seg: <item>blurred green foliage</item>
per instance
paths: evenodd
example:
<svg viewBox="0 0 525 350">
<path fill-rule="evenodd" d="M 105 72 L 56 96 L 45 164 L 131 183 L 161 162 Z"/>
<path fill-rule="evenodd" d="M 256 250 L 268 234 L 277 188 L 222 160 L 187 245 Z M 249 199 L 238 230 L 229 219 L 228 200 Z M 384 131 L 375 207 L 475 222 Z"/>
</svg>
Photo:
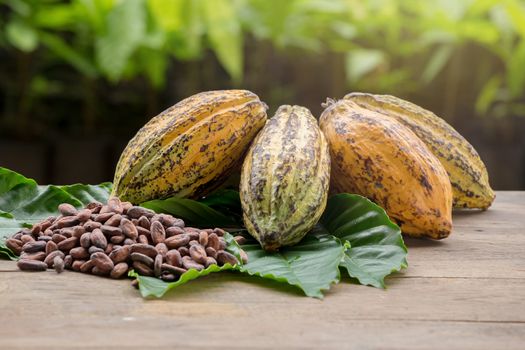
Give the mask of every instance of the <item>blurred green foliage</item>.
<svg viewBox="0 0 525 350">
<path fill-rule="evenodd" d="M 460 50 L 481 49 L 484 54 L 467 63 L 479 67 L 473 87 L 477 93 L 476 109 L 479 115 L 525 115 L 525 4 L 523 0 L 245 0 L 77 0 L 71 1 L 33 0 L 0 0 L 0 4 L 10 11 L 0 19 L 0 44 L 4 49 L 31 52 L 37 51 L 49 61 L 66 63 L 85 76 L 116 82 L 144 75 L 157 90 L 166 85 L 166 72 L 170 58 L 182 61 L 199 60 L 210 49 L 236 85 L 243 84 L 244 42 L 248 37 L 268 42 L 279 49 L 294 49 L 316 54 L 331 52 L 344 56 L 346 79 L 349 85 L 360 90 L 393 91 L 398 94 L 417 90 L 431 83 L 441 75 Z M 31 85 L 33 89 L 53 88 L 52 84 L 44 88 L 45 77 L 35 76 Z M 460 67 L 452 70 L 452 74 L 462 74 Z M 415 57 L 423 66 L 410 64 Z"/>
</svg>

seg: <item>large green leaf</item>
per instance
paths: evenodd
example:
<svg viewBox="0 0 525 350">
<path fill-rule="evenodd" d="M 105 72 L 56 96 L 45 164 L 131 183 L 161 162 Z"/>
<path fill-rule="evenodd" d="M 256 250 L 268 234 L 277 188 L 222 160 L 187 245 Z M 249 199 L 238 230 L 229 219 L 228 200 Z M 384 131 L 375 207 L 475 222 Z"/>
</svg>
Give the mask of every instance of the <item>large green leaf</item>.
<svg viewBox="0 0 525 350">
<path fill-rule="evenodd" d="M 361 284 L 385 288 L 384 278 L 393 272 L 398 271 L 407 266 L 407 249 L 403 241 L 399 227 L 390 221 L 384 210 L 367 199 L 358 195 L 348 194 L 339 194 L 330 198 L 320 222 L 326 230 L 340 239 L 348 241 L 351 246 L 345 253 L 341 266 L 347 270 L 350 276 L 357 279 Z"/>
</svg>

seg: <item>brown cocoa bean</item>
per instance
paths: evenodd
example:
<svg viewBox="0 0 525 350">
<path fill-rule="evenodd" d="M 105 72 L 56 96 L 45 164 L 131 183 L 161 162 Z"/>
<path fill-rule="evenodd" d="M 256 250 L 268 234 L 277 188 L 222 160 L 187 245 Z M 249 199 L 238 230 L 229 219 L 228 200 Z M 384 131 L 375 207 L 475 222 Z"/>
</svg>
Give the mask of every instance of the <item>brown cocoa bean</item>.
<svg viewBox="0 0 525 350">
<path fill-rule="evenodd" d="M 200 271 L 204 269 L 204 267 L 203 265 L 192 260 L 189 256 L 186 256 L 182 258 L 182 264 L 184 268 L 188 270 L 190 269 L 194 269 L 198 271 Z"/>
<path fill-rule="evenodd" d="M 23 251 L 27 253 L 32 253 L 45 250 L 46 244 L 46 242 L 40 241 L 33 241 L 31 242 L 25 243 L 22 247 L 22 251 Z"/>
<path fill-rule="evenodd" d="M 87 249 L 83 247 L 77 247 L 72 249 L 71 249 L 69 253 L 74 259 L 81 260 L 87 259 L 90 255 Z"/>
<path fill-rule="evenodd" d="M 62 251 L 68 251 L 75 247 L 77 244 L 79 240 L 77 237 L 71 237 L 62 241 L 57 244 L 57 248 Z"/>
<path fill-rule="evenodd" d="M 60 256 L 56 256 L 53 261 L 53 266 L 55 270 L 57 273 L 61 273 L 64 271 L 65 265 L 64 261 Z"/>
<path fill-rule="evenodd" d="M 123 243 L 126 238 L 125 238 L 124 234 L 120 234 L 122 235 L 111 236 L 110 238 L 110 242 L 114 244 L 119 244 Z"/>
<path fill-rule="evenodd" d="M 20 255 L 20 259 L 21 258 L 29 260 L 34 260 L 43 261 L 46 257 L 46 253 L 44 252 L 26 253 L 24 252 Z"/>
<path fill-rule="evenodd" d="M 153 211 L 142 207 L 137 206 L 133 206 L 127 210 L 127 214 L 130 218 L 134 218 L 138 219 L 142 216 L 149 218 L 153 217 L 156 214 Z"/>
<path fill-rule="evenodd" d="M 6 240 L 6 246 L 11 250 L 17 255 L 20 255 L 22 251 L 23 242 L 20 240 L 14 238 L 10 238 Z"/>
<path fill-rule="evenodd" d="M 225 250 L 227 246 L 227 244 L 224 238 L 223 237 L 219 237 L 219 250 Z"/>
<path fill-rule="evenodd" d="M 47 268 L 47 264 L 41 261 L 34 260 L 20 259 L 17 263 L 17 265 L 20 270 L 27 271 L 45 271 Z"/>
<path fill-rule="evenodd" d="M 151 224 L 148 218 L 144 216 L 141 216 L 137 221 L 138 226 L 143 227 L 141 228 L 149 229 Z"/>
<path fill-rule="evenodd" d="M 55 242 L 51 241 L 47 242 L 46 245 L 45 249 L 46 255 L 48 255 L 52 252 L 58 250 L 57 244 Z"/>
<path fill-rule="evenodd" d="M 71 265 L 71 269 L 75 271 L 80 271 L 83 264 L 87 262 L 83 260 L 74 260 Z"/>
<path fill-rule="evenodd" d="M 121 229 L 118 227 L 103 225 L 102 225 L 99 230 L 101 230 L 105 235 L 110 236 L 119 235 L 123 233 Z"/>
<path fill-rule="evenodd" d="M 165 230 L 163 224 L 159 221 L 153 221 L 151 224 L 150 230 L 153 243 L 154 244 L 162 243 L 165 241 L 166 235 Z"/>
<path fill-rule="evenodd" d="M 121 246 L 123 247 L 113 250 L 109 255 L 110 259 L 116 264 L 123 262 L 124 262 L 129 258 L 130 254 L 130 246 Z"/>
<path fill-rule="evenodd" d="M 149 267 L 153 268 L 154 264 L 154 260 L 150 257 L 144 254 L 138 253 L 131 253 L 131 255 L 130 256 L 132 261 L 139 261 L 143 263 Z"/>
<path fill-rule="evenodd" d="M 58 233 L 54 233 L 52 237 L 52 241 L 58 244 L 59 243 L 67 239 L 67 238 L 62 235 Z"/>
<path fill-rule="evenodd" d="M 210 247 L 206 247 L 205 250 L 207 254 L 207 256 L 211 257 L 215 259 L 217 258 L 217 252 L 214 248 Z"/>
<path fill-rule="evenodd" d="M 164 257 L 168 251 L 169 250 L 167 246 L 163 243 L 158 243 L 155 247 L 155 248 L 159 254 L 160 254 Z"/>
<path fill-rule="evenodd" d="M 206 268 L 210 266 L 211 265 L 217 264 L 217 261 L 212 257 L 207 257 L 205 262 L 204 264 Z"/>
<path fill-rule="evenodd" d="M 172 226 L 179 220 L 171 215 L 165 214 L 159 214 L 158 219 L 158 220 L 161 224 L 167 228 Z"/>
<path fill-rule="evenodd" d="M 111 269 L 110 276 L 111 278 L 118 279 L 124 276 L 127 272 L 129 267 L 128 266 L 125 262 L 121 262 L 117 264 L 116 264 L 112 270 Z"/>
<path fill-rule="evenodd" d="M 115 214 L 107 220 L 104 224 L 106 226 L 111 226 L 118 227 L 120 224 L 122 217 L 123 216 L 119 214 Z"/>
<path fill-rule="evenodd" d="M 164 282 L 173 282 L 177 280 L 177 277 L 173 274 L 166 271 L 162 273 L 160 277 Z"/>
<path fill-rule="evenodd" d="M 208 242 L 207 247 L 210 247 L 217 251 L 220 249 L 220 243 L 219 238 L 216 233 L 213 233 L 208 235 Z"/>
<path fill-rule="evenodd" d="M 113 214 L 113 213 L 109 207 L 110 206 L 104 205 L 103 205 L 100 210 L 99 214 L 105 214 L 109 213 Z"/>
<path fill-rule="evenodd" d="M 215 233 L 220 237 L 224 236 L 225 232 L 223 229 L 219 228 L 214 228 L 213 231 Z"/>
<path fill-rule="evenodd" d="M 161 267 L 163 262 L 163 258 L 161 254 L 158 254 L 155 259 L 154 262 L 154 274 L 156 277 L 160 277 L 162 270 L 161 272 Z"/>
<path fill-rule="evenodd" d="M 97 266 L 94 266 L 91 272 L 93 275 L 102 276 L 107 276 L 109 272 L 106 270 L 101 269 Z"/>
<path fill-rule="evenodd" d="M 88 248 L 88 252 L 90 255 L 94 253 L 98 253 L 99 252 L 104 253 L 104 249 L 98 248 L 100 247 L 92 246 Z"/>
<path fill-rule="evenodd" d="M 108 243 L 107 246 L 104 251 L 107 255 L 108 254 L 113 250 L 113 243 Z"/>
<path fill-rule="evenodd" d="M 134 205 L 130 202 L 122 202 L 121 205 L 123 210 L 123 214 L 127 214 L 127 211 Z"/>
<path fill-rule="evenodd" d="M 194 245 L 200 245 L 200 243 L 196 240 L 190 240 L 190 242 L 188 244 L 190 247 Z"/>
<path fill-rule="evenodd" d="M 114 215 L 114 213 L 110 212 L 106 212 L 104 213 L 100 213 L 94 216 L 94 221 L 101 223 L 103 223 L 107 221 L 108 219 Z"/>
<path fill-rule="evenodd" d="M 171 237 L 177 235 L 184 234 L 185 232 L 183 228 L 177 226 L 173 226 L 171 227 L 170 227 L 165 230 L 166 234 L 167 237 Z"/>
<path fill-rule="evenodd" d="M 36 236 L 41 232 L 42 228 L 41 224 L 37 223 L 38 224 L 34 224 L 31 229 L 31 234 L 34 236 Z"/>
<path fill-rule="evenodd" d="M 87 249 L 88 248 L 91 246 L 91 232 L 85 232 L 80 238 L 80 246 Z"/>
<path fill-rule="evenodd" d="M 50 218 L 47 218 L 47 219 L 40 223 L 41 228 L 41 232 L 43 232 L 48 228 L 51 226 L 52 222 L 51 223 Z"/>
<path fill-rule="evenodd" d="M 51 236 L 53 235 L 53 231 L 51 229 L 47 228 L 44 232 L 44 235 L 47 236 Z"/>
<path fill-rule="evenodd" d="M 123 243 L 125 245 L 131 245 L 136 243 L 136 241 L 128 238 L 126 238 Z"/>
<path fill-rule="evenodd" d="M 191 227 L 185 227 L 184 229 L 186 233 L 193 232 L 197 232 L 197 233 L 201 231 L 202 230 L 197 228 Z"/>
<path fill-rule="evenodd" d="M 182 235 L 173 236 L 169 238 L 167 238 L 164 242 L 168 248 L 172 249 L 177 248 L 184 246 L 188 244 L 190 240 L 190 236 L 187 234 L 180 234 Z"/>
<path fill-rule="evenodd" d="M 174 266 L 181 267 L 182 265 L 182 257 L 179 251 L 175 249 L 168 251 L 165 256 L 166 263 L 167 263 Z"/>
<path fill-rule="evenodd" d="M 138 241 L 138 243 L 144 244 L 148 244 L 149 246 L 149 241 L 147 237 L 144 235 L 140 235 L 137 241 Z"/>
<path fill-rule="evenodd" d="M 71 269 L 73 261 L 73 257 L 72 259 L 71 255 L 66 255 L 64 259 L 64 265 L 65 269 Z"/>
<path fill-rule="evenodd" d="M 85 230 L 88 231 L 92 231 L 97 228 L 100 228 L 102 225 L 102 223 L 96 221 L 88 220 L 84 225 Z"/>
<path fill-rule="evenodd" d="M 91 254 L 90 261 L 93 261 L 94 266 L 96 266 L 99 270 L 105 274 L 109 274 L 113 268 L 114 267 L 114 263 L 113 262 L 106 254 L 101 252 L 99 252 Z"/>
<path fill-rule="evenodd" d="M 94 214 L 100 213 L 99 212 L 102 206 L 102 203 L 98 202 L 90 202 L 86 207 L 86 209 L 88 209 Z"/>
<path fill-rule="evenodd" d="M 158 253 L 156 249 L 152 246 L 147 244 L 136 243 L 136 244 L 131 245 L 130 250 L 131 253 L 140 253 L 148 256 L 153 259 Z"/>
<path fill-rule="evenodd" d="M 38 237 L 37 241 L 38 240 L 39 241 L 43 241 L 47 243 L 47 242 L 51 241 L 51 237 L 50 236 L 46 236 L 45 235 Z"/>
<path fill-rule="evenodd" d="M 121 202 L 119 198 L 115 197 L 112 197 L 108 199 L 107 205 L 110 211 L 111 211 L 118 214 L 122 214 L 123 212 L 123 210 Z"/>
<path fill-rule="evenodd" d="M 48 255 L 47 255 L 43 261 L 46 263 L 49 268 L 52 268 L 53 266 L 53 262 L 54 258 L 58 256 L 62 258 L 66 257 L 65 256 L 63 252 L 58 250 L 52 252 Z"/>
<path fill-rule="evenodd" d="M 131 286 L 137 289 L 139 288 L 139 283 L 138 279 L 134 279 L 133 281 L 132 279 Z"/>
<path fill-rule="evenodd" d="M 190 240 L 193 240 L 198 241 L 199 239 L 199 232 L 201 231 L 193 231 L 185 233 L 190 237 Z"/>
<path fill-rule="evenodd" d="M 80 221 L 79 221 L 77 216 L 66 216 L 57 220 L 55 224 L 58 229 L 64 228 L 67 227 L 71 227 L 79 224 Z"/>
<path fill-rule="evenodd" d="M 83 223 L 87 222 L 91 217 L 92 213 L 91 210 L 87 209 L 80 209 L 82 210 L 78 211 L 77 216 L 80 222 Z"/>
<path fill-rule="evenodd" d="M 138 238 L 139 234 L 137 228 L 129 219 L 123 218 L 122 218 L 120 222 L 120 228 L 123 234 L 127 237 L 131 239 L 135 240 Z"/>
<path fill-rule="evenodd" d="M 191 258 L 196 262 L 200 264 L 205 264 L 207 256 L 205 250 L 202 246 L 197 243 L 198 244 L 190 246 L 189 251 Z"/>
<path fill-rule="evenodd" d="M 145 276 L 154 276 L 154 272 L 152 268 L 149 267 L 143 263 L 139 261 L 135 261 L 134 263 L 133 261 L 133 267 L 138 274 Z"/>
<path fill-rule="evenodd" d="M 205 231 L 200 231 L 199 234 L 199 238 L 198 240 L 200 244 L 204 247 L 206 247 L 208 242 L 208 233 Z"/>
<path fill-rule="evenodd" d="M 151 233 L 150 230 L 144 228 L 140 226 L 136 226 L 137 232 L 138 230 L 138 235 L 145 235 L 147 237 L 151 237 Z"/>
<path fill-rule="evenodd" d="M 63 203 L 58 206 L 58 208 L 59 212 L 65 217 L 78 215 L 77 214 L 78 212 L 76 208 L 72 205 L 68 203 Z"/>
<path fill-rule="evenodd" d="M 176 275 L 179 276 L 188 271 L 186 269 L 181 267 L 175 266 L 165 263 L 161 265 L 161 269 L 162 271 L 166 271 L 168 272 Z"/>
<path fill-rule="evenodd" d="M 243 263 L 243 264 L 247 264 L 248 262 L 248 257 L 247 253 L 243 250 L 241 248 L 240 252 L 240 256 Z"/>
<path fill-rule="evenodd" d="M 30 242 L 34 242 L 35 240 L 32 236 L 31 234 L 23 234 L 20 239 L 24 245 L 25 244 Z"/>
<path fill-rule="evenodd" d="M 72 228 L 72 236 L 79 238 L 86 232 L 85 228 L 82 226 L 75 226 L 73 227 Z"/>
<path fill-rule="evenodd" d="M 189 249 L 186 247 L 181 247 L 177 249 L 183 258 L 185 256 L 189 256 Z"/>
<path fill-rule="evenodd" d="M 228 263 L 232 265 L 234 265 L 238 264 L 238 261 L 236 257 L 230 253 L 223 250 L 217 252 L 217 261 L 221 266 Z"/>
<path fill-rule="evenodd" d="M 73 236 L 73 228 L 71 227 L 67 227 L 69 228 L 64 228 L 59 230 L 59 233 L 63 236 L 67 238 L 69 238 Z"/>
<path fill-rule="evenodd" d="M 246 243 L 247 239 L 243 236 L 237 235 L 239 236 L 235 236 L 234 239 L 235 240 L 237 244 L 241 245 Z"/>
<path fill-rule="evenodd" d="M 94 246 L 95 246 L 99 248 L 104 249 L 106 248 L 108 243 L 106 238 L 102 232 L 101 229 L 94 229 L 90 236 L 91 242 Z"/>
</svg>

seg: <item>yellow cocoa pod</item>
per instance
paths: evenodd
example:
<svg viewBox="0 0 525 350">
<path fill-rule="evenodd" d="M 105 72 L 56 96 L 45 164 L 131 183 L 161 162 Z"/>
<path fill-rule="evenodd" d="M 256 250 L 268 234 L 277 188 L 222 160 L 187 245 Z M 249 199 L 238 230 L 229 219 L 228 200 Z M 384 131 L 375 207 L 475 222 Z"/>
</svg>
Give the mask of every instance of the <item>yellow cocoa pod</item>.
<svg viewBox="0 0 525 350">
<path fill-rule="evenodd" d="M 320 120 L 320 126 L 326 137 L 329 144 L 332 162 L 331 182 L 335 191 L 359 194 L 369 198 L 385 209 L 389 216 L 397 222 L 405 234 L 417 237 L 423 236 L 441 240 L 450 234 L 452 226 L 452 189 L 447 173 L 439 161 L 412 131 L 394 119 L 373 111 L 365 109 L 348 100 L 332 101 L 322 114 Z"/>
<path fill-rule="evenodd" d="M 254 93 L 244 90 L 225 90 L 199 93 L 181 101 L 150 120 L 135 136 L 128 144 L 121 156 L 116 169 L 112 193 L 123 200 L 139 203 L 153 199 L 165 198 L 173 196 L 195 198 L 206 194 L 221 184 L 242 161 L 243 156 L 255 136 L 266 122 L 266 106 Z"/>
<path fill-rule="evenodd" d="M 444 120 L 433 113 L 407 101 L 388 95 L 378 95 L 362 93 L 350 93 L 343 98 L 352 101 L 364 108 L 375 111 L 387 116 L 394 118 L 412 130 L 427 146 L 430 150 L 441 162 L 448 174 L 452 185 L 453 193 L 454 207 L 461 208 L 472 208 L 487 209 L 493 202 L 495 195 L 490 186 L 487 169 L 473 146 L 450 125 Z"/>
</svg>

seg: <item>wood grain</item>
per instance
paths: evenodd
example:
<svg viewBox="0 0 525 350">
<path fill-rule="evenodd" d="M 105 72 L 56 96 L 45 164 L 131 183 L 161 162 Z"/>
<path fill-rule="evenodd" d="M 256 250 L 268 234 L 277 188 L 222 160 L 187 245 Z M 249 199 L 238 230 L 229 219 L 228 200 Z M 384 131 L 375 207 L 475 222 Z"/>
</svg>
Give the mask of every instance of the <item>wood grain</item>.
<svg viewBox="0 0 525 350">
<path fill-rule="evenodd" d="M 486 212 L 462 212 L 454 214 L 454 231 L 450 238 L 440 242 L 408 239 L 410 268 L 387 279 L 388 289 L 382 290 L 356 285 L 345 279 L 330 290 L 323 301 L 304 297 L 292 287 L 233 273 L 208 276 L 181 287 L 162 300 L 143 300 L 127 281 L 116 281 L 70 272 L 58 275 L 50 271 L 42 273 L 25 273 L 17 271 L 14 262 L 0 261 L 0 348 L 124 348 L 154 347 L 159 348 L 340 348 L 375 349 L 524 349 L 525 339 L 525 192 L 499 192 L 494 206 Z"/>
</svg>

